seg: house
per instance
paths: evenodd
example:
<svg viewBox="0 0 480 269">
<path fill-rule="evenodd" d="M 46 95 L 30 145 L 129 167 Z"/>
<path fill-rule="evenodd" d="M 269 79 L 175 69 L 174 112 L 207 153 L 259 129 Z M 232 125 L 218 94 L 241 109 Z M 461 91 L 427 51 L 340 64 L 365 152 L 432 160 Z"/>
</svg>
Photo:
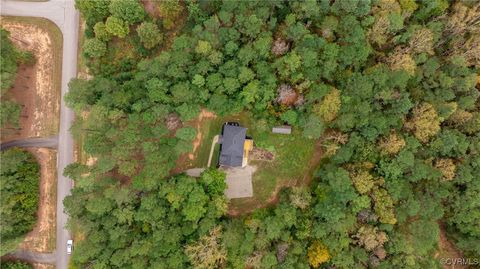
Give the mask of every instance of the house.
<svg viewBox="0 0 480 269">
<path fill-rule="evenodd" d="M 234 122 L 228 122 L 223 125 L 222 130 L 221 138 L 219 139 L 220 147 L 219 166 L 239 167 L 244 167 L 247 165 L 249 152 L 253 149 L 253 140 L 246 136 L 247 129 Z"/>
<path fill-rule="evenodd" d="M 291 126 L 285 125 L 281 126 L 276 126 L 272 128 L 272 133 L 281 134 L 291 134 L 292 131 Z"/>
</svg>

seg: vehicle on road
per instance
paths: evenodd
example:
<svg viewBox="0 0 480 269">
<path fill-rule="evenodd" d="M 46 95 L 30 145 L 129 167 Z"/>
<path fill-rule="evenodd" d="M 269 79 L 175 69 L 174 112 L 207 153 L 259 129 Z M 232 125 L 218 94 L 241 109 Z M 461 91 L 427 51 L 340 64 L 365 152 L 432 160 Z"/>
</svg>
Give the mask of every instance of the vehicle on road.
<svg viewBox="0 0 480 269">
<path fill-rule="evenodd" d="M 67 240 L 67 254 L 69 254 L 69 256 L 72 252 L 73 248 L 73 240 Z"/>
</svg>

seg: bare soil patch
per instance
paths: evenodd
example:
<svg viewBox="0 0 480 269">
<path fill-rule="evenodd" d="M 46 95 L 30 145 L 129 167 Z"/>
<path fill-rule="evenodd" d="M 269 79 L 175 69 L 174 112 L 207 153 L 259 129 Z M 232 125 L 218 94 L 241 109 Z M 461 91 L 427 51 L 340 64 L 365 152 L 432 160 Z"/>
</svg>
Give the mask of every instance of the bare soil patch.
<svg viewBox="0 0 480 269">
<path fill-rule="evenodd" d="M 465 257 L 461 251 L 457 249 L 455 245 L 449 240 L 446 233 L 445 224 L 439 221 L 440 234 L 439 245 L 439 251 L 435 254 L 435 258 L 439 259 L 453 259 L 451 260 L 460 259 L 465 259 Z M 470 268 L 469 266 L 460 264 L 442 264 L 444 269 L 466 269 Z"/>
<path fill-rule="evenodd" d="M 56 169 L 56 158 L 57 154 L 56 150 L 44 148 L 28 148 L 27 150 L 35 156 L 41 167 L 40 189 L 39 206 L 37 213 L 37 221 L 36 225 L 32 231 L 28 233 L 24 241 L 20 244 L 20 248 L 32 251 L 41 252 L 51 252 L 55 250 L 56 232 L 56 188 L 57 184 Z"/>
<path fill-rule="evenodd" d="M 1 25 L 10 32 L 10 37 L 13 43 L 20 49 L 30 51 L 35 55 L 35 64 L 32 66 L 20 66 L 14 87 L 9 92 L 11 97 L 18 102 L 22 107 L 20 122 L 20 129 L 16 131 L 12 130 L 2 130 L 2 141 L 6 141 L 31 137 L 39 137 L 55 135 L 58 131 L 59 119 L 60 92 L 61 74 L 61 33 L 59 38 L 59 31 L 56 27 L 57 33 L 53 29 L 53 23 L 46 20 L 29 18 L 6 17 L 2 17 Z"/>
</svg>

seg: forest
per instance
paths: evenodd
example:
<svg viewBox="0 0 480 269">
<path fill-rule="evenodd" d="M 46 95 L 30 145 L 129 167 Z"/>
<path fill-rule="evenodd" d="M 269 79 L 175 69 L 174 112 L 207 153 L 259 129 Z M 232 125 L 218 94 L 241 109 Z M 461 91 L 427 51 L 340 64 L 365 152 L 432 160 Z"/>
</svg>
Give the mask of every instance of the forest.
<svg viewBox="0 0 480 269">
<path fill-rule="evenodd" d="M 39 189 L 40 167 L 32 153 L 16 148 L 1 152 L 2 167 L 0 175 L 0 202 L 1 200 L 0 215 L 1 233 L 2 243 L 0 249 L 0 256 L 15 250 L 20 242 L 22 242 L 26 234 L 33 229 L 37 219 L 37 211 L 39 200 Z"/>
<path fill-rule="evenodd" d="M 75 0 L 85 23 L 83 57 L 91 77 L 71 80 L 65 101 L 79 116 L 71 130 L 85 154 L 95 158 L 89 164 L 78 162 L 67 167 L 64 173 L 75 181 L 75 187 L 63 203 L 70 217 L 68 225 L 76 236 L 76 246 L 72 258 L 73 268 L 416 268 L 443 268 L 438 257 L 441 227 L 466 258 L 475 258 L 480 252 L 480 114 L 480 3 L 475 1 L 412 0 L 199 1 Z M 311 183 L 282 189 L 278 204 L 233 218 L 227 214 L 229 202 L 223 195 L 225 173 L 216 169 L 206 170 L 199 179 L 172 173 L 180 156 L 191 151 L 195 130 L 182 124 L 196 118 L 202 108 L 221 116 L 245 112 L 257 121 L 265 121 L 269 126 L 287 124 L 300 131 L 305 138 L 321 142 L 323 155 Z"/>
</svg>

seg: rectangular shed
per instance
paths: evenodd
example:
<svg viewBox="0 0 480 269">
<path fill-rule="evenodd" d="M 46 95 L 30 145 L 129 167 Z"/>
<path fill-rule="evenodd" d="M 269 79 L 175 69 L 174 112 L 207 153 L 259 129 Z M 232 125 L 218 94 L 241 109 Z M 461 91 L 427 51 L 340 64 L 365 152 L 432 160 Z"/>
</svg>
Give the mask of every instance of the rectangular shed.
<svg viewBox="0 0 480 269">
<path fill-rule="evenodd" d="M 291 126 L 285 125 L 281 126 L 276 126 L 272 128 L 272 132 L 278 134 L 291 134 L 292 131 Z"/>
</svg>

